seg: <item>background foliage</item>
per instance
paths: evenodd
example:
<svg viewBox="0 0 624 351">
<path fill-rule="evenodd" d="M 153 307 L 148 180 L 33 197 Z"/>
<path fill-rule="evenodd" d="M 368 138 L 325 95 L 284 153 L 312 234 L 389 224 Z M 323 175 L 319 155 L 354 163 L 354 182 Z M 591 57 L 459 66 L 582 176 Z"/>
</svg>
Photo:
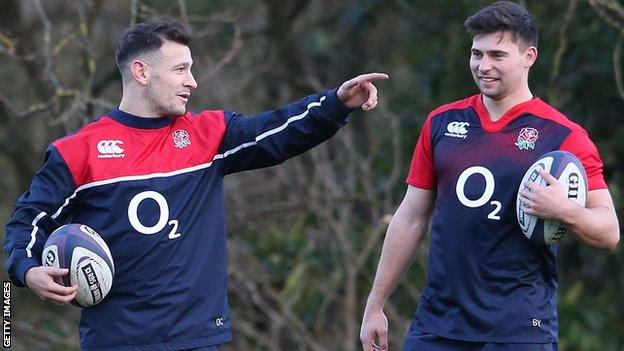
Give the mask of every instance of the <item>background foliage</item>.
<svg viewBox="0 0 624 351">
<path fill-rule="evenodd" d="M 371 113 L 354 112 L 351 123 L 336 137 L 311 152 L 275 168 L 230 176 L 227 180 L 230 269 L 230 295 L 234 319 L 234 340 L 225 350 L 357 350 L 360 319 L 374 273 L 385 228 L 403 194 L 411 152 L 428 110 L 476 92 L 467 68 L 470 40 L 462 27 L 466 17 L 491 1 L 375 0 L 220 0 L 204 1 L 2 0 L 0 14 L 0 105 L 0 218 L 6 223 L 15 200 L 27 188 L 48 143 L 116 106 L 122 86 L 113 60 L 116 44 L 127 25 L 155 17 L 175 18 L 189 23 L 193 33 L 194 74 L 200 84 L 191 101 L 190 109 L 227 108 L 251 115 L 316 91 L 337 86 L 347 78 L 366 71 L 389 72 L 392 81 L 380 84 L 381 108 Z M 624 130 L 620 122 L 624 108 L 624 86 L 621 79 L 624 7 L 616 0 L 521 1 L 533 13 L 540 30 L 540 56 L 530 78 L 533 92 L 586 127 L 605 160 L 605 173 L 622 219 Z M 607 254 L 565 238 L 559 250 L 561 350 L 624 350 L 624 255 L 621 247 Z M 13 348 L 17 350 L 74 350 L 78 348 L 78 309 L 41 302 L 28 290 L 13 288 Z M 426 241 L 407 275 L 387 305 L 392 349 L 398 350 L 425 280 Z"/>
</svg>

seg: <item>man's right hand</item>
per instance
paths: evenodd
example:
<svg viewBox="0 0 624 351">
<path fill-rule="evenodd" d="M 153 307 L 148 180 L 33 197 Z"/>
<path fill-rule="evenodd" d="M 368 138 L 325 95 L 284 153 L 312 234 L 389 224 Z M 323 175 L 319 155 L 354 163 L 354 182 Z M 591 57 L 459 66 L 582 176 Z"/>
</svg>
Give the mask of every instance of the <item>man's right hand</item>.
<svg viewBox="0 0 624 351">
<path fill-rule="evenodd" d="M 30 268 L 26 273 L 25 278 L 26 285 L 38 296 L 42 299 L 51 301 L 63 305 L 67 304 L 75 298 L 76 293 L 78 286 L 66 287 L 57 283 L 54 278 L 59 278 L 69 273 L 69 270 L 65 268 L 61 269 L 52 267 L 42 266 Z"/>
<path fill-rule="evenodd" d="M 381 308 L 366 308 L 364 314 L 360 334 L 360 338 L 362 345 L 364 351 L 388 350 L 388 322 L 386 317 Z"/>
</svg>

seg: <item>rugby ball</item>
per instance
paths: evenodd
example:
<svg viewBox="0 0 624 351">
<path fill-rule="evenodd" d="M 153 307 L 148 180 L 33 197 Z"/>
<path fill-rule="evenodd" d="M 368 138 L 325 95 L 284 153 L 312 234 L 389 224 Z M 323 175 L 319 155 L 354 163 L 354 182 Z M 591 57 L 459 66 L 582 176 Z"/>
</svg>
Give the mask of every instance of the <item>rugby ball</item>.
<svg viewBox="0 0 624 351">
<path fill-rule="evenodd" d="M 88 226 L 80 224 L 67 224 L 56 229 L 47 239 L 42 254 L 42 265 L 69 269 L 69 274 L 64 276 L 59 283 L 65 286 L 79 285 L 72 304 L 82 307 L 90 307 L 102 301 L 110 291 L 112 285 L 114 272 L 114 264 L 109 248 L 100 235 Z"/>
<path fill-rule="evenodd" d="M 521 229 L 525 236 L 533 242 L 542 245 L 551 245 L 562 239 L 566 234 L 567 230 L 558 220 L 548 219 L 541 219 L 534 215 L 528 214 L 524 212 L 525 205 L 520 200 L 520 191 L 526 188 L 525 184 L 529 182 L 537 183 L 542 186 L 546 186 L 546 181 L 540 176 L 539 171 L 544 170 L 560 181 L 566 189 L 567 198 L 584 207 L 586 205 L 587 191 L 587 177 L 583 166 L 579 159 L 571 153 L 559 150 L 547 153 L 543 155 L 534 163 L 530 167 L 526 172 L 520 184 L 516 201 L 516 209 L 517 219 Z"/>
</svg>

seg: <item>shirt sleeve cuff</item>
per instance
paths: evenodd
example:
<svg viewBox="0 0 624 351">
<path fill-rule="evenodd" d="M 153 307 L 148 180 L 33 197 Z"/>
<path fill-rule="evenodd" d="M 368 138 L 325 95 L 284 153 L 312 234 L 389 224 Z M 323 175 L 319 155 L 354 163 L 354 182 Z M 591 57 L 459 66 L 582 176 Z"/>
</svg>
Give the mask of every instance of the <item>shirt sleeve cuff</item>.
<svg viewBox="0 0 624 351">
<path fill-rule="evenodd" d="M 15 276 L 13 280 L 14 284 L 19 287 L 26 287 L 25 276 L 27 271 L 31 268 L 36 267 L 40 265 L 36 259 L 32 258 L 24 258 L 16 265 L 15 272 Z"/>
<path fill-rule="evenodd" d="M 325 104 L 328 111 L 333 111 L 330 115 L 333 119 L 339 122 L 344 123 L 348 121 L 349 114 L 355 110 L 345 106 L 340 100 L 337 95 L 337 88 L 332 90 L 327 91 L 325 95 L 326 99 Z"/>
</svg>

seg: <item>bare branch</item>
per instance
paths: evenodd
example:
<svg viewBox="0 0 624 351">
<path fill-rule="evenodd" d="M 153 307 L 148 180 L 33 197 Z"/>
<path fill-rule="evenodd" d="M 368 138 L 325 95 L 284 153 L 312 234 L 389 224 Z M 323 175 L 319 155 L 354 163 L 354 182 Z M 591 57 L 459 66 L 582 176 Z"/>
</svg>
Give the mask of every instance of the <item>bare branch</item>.
<svg viewBox="0 0 624 351">
<path fill-rule="evenodd" d="M 554 88 L 555 82 L 560 73 L 561 63 L 564 55 L 567 49 L 567 34 L 566 36 L 567 29 L 575 13 L 577 5 L 577 0 L 571 0 L 569 3 L 559 35 L 559 44 L 553 59 L 553 67 L 549 79 L 549 101 L 555 105 L 558 105 L 557 100 L 558 102 L 557 90 Z"/>
<path fill-rule="evenodd" d="M 24 118 L 41 111 L 47 110 L 59 104 L 61 98 L 71 98 L 75 99 L 74 102 L 79 101 L 82 106 L 88 103 L 108 109 L 112 109 L 116 107 L 116 104 L 106 100 L 92 97 L 80 91 L 68 89 L 70 90 L 61 89 L 55 92 L 55 95 L 51 98 L 44 102 L 33 103 L 28 107 L 24 109 L 21 109 L 10 103 L 6 97 L 0 92 L 0 102 L 2 102 L 13 115 L 19 118 Z M 61 122 L 57 120 L 56 122 Z"/>
<path fill-rule="evenodd" d="M 2 93 L 0 90 L 0 103 L 2 103 L 12 115 L 19 116 L 21 116 L 21 112 L 19 112 L 19 109 L 12 104 Z"/>
<path fill-rule="evenodd" d="M 187 11 L 186 6 L 186 1 L 184 0 L 178 0 L 178 6 L 180 10 L 180 15 L 183 23 L 189 24 L 189 20 Z"/>
<path fill-rule="evenodd" d="M 44 39 L 43 50 L 43 56 L 45 64 L 45 72 L 55 88 L 55 89 L 60 90 L 62 89 L 60 82 L 53 68 L 52 64 L 53 62 L 51 57 L 52 45 L 52 25 L 42 4 L 40 0 L 33 0 L 34 3 L 40 18 L 42 20 L 44 27 L 43 35 Z"/>
<path fill-rule="evenodd" d="M 233 266 L 230 270 L 232 277 L 236 279 L 241 288 L 245 288 L 246 296 L 251 298 L 251 301 L 271 319 L 272 325 L 276 325 L 287 329 L 290 337 L 292 337 L 302 345 L 308 346 L 308 349 L 315 351 L 325 351 L 326 349 L 317 343 L 312 335 L 306 330 L 305 325 L 294 313 L 291 309 L 285 308 L 281 303 L 281 295 L 276 292 L 270 285 L 262 283 L 262 279 L 258 279 L 257 275 L 254 279 L 249 279 L 244 273 Z M 278 340 L 274 340 L 271 345 L 279 345 Z M 258 285 L 259 282 L 262 286 L 262 293 Z M 268 296 L 272 296 L 271 301 L 267 300 Z M 275 305 L 279 306 L 279 310 L 273 307 Z M 275 347 L 270 349 L 276 349 Z"/>
<path fill-rule="evenodd" d="M 605 20 L 605 22 L 611 25 L 621 31 L 624 31 L 624 9 L 618 2 L 611 0 L 587 0 L 599 16 Z"/>
<path fill-rule="evenodd" d="M 139 1 L 137 0 L 131 0 L 130 9 L 130 26 L 133 26 L 137 24 L 138 20 L 138 11 Z"/>
<path fill-rule="evenodd" d="M 608 0 L 587 0 L 596 12 L 605 22 L 618 29 L 621 33 L 620 39 L 619 39 L 614 48 L 613 54 L 614 70 L 614 75 L 619 95 L 624 101 L 624 85 L 621 65 L 622 47 L 624 39 L 624 7 L 616 1 Z"/>
<path fill-rule="evenodd" d="M 243 45 L 242 34 L 242 30 L 239 24 L 232 21 L 227 23 L 229 23 L 233 26 L 234 32 L 231 45 L 226 54 L 215 64 L 209 66 L 207 72 L 205 73 L 199 78 L 198 83 L 200 84 L 204 83 L 210 79 L 216 74 L 224 67 L 232 62 L 234 58 L 238 55 Z"/>
<path fill-rule="evenodd" d="M 622 59 L 621 61 L 622 53 L 622 48 L 624 41 L 624 35 L 621 35 L 618 41 L 615 46 L 613 55 L 614 69 L 614 74 L 619 95 L 624 101 L 624 84 L 622 74 Z"/>
<path fill-rule="evenodd" d="M 0 52 L 3 52 L 10 56 L 14 56 L 16 53 L 16 49 L 14 40 L 13 40 L 7 36 L 1 33 L 0 34 Z"/>
<path fill-rule="evenodd" d="M 403 174 L 402 164 L 401 160 L 403 159 L 403 147 L 400 136 L 402 135 L 401 126 L 400 124 L 401 120 L 400 116 L 387 108 L 385 104 L 380 104 L 380 115 L 389 121 L 391 133 L 390 132 L 391 137 L 389 138 L 392 144 L 392 168 L 389 176 L 383 187 L 384 192 L 383 213 L 384 217 L 389 212 L 393 210 L 395 200 L 392 195 L 392 191 L 400 181 Z"/>
<path fill-rule="evenodd" d="M 243 319 L 239 319 L 233 328 L 240 331 L 243 334 L 249 337 L 255 341 L 259 343 L 266 348 L 271 349 L 270 346 L 275 342 L 264 333 L 262 333 L 257 330 L 257 326 Z"/>
</svg>

